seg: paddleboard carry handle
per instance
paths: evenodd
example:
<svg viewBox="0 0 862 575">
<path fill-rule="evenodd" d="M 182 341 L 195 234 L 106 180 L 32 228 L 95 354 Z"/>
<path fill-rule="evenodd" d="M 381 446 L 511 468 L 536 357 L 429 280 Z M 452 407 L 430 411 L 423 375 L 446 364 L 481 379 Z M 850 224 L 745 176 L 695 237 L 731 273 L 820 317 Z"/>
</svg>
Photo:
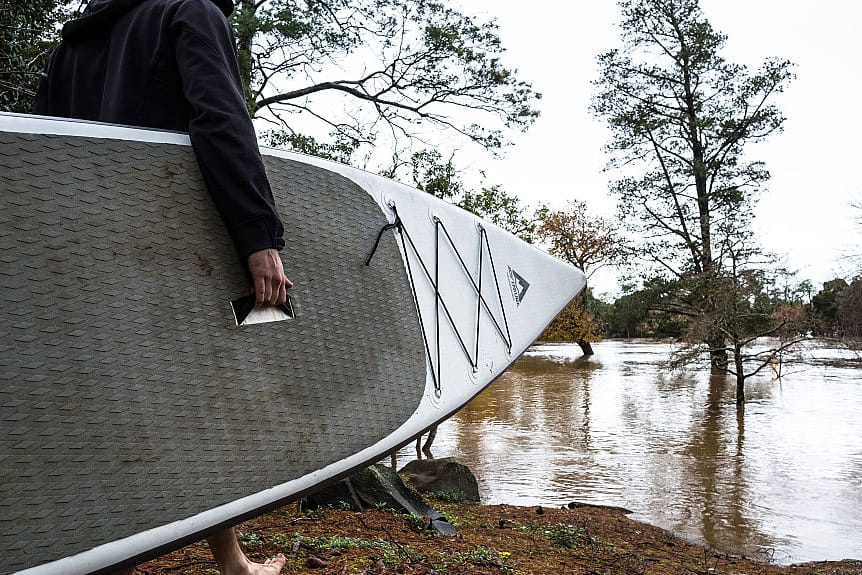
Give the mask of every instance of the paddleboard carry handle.
<svg viewBox="0 0 862 575">
<path fill-rule="evenodd" d="M 257 307 L 255 295 L 251 294 L 231 300 L 230 303 L 234 318 L 237 326 L 249 325 L 294 319 L 295 315 L 290 295 L 288 293 L 285 303 L 278 306 L 269 306 Z"/>
</svg>

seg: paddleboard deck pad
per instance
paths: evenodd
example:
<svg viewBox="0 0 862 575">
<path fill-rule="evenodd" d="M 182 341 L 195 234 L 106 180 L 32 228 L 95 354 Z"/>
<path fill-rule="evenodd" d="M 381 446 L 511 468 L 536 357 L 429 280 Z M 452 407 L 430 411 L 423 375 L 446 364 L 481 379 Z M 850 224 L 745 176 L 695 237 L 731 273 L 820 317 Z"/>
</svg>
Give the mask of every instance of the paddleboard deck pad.
<svg viewBox="0 0 862 575">
<path fill-rule="evenodd" d="M 584 285 L 581 273 L 474 216 L 400 184 L 349 167 L 299 155 L 263 149 L 264 160 L 286 231 L 283 259 L 292 282 L 291 308 L 277 317 L 238 325 L 234 303 L 249 293 L 248 279 L 202 182 L 187 136 L 178 134 L 3 113 L 0 122 L 0 573 L 94 573 L 141 561 L 290 500 L 384 456 L 464 405 L 503 371 Z"/>
</svg>

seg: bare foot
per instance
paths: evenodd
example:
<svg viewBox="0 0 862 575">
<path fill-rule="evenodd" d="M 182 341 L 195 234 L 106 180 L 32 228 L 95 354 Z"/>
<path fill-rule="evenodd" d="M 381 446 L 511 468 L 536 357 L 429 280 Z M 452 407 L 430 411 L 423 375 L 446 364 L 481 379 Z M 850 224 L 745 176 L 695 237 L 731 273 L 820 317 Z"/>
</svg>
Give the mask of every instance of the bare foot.
<svg viewBox="0 0 862 575">
<path fill-rule="evenodd" d="M 280 574 L 286 562 L 286 557 L 282 554 L 278 554 L 276 557 L 268 559 L 262 564 L 254 563 L 246 558 L 246 565 L 237 571 L 229 570 L 222 572 L 222 575 L 276 575 Z"/>
<path fill-rule="evenodd" d="M 245 555 L 241 549 L 234 529 L 230 528 L 215 533 L 206 538 L 218 564 L 221 575 L 278 575 L 282 570 L 286 562 L 284 555 L 280 554 L 262 564 L 251 562 Z"/>
</svg>

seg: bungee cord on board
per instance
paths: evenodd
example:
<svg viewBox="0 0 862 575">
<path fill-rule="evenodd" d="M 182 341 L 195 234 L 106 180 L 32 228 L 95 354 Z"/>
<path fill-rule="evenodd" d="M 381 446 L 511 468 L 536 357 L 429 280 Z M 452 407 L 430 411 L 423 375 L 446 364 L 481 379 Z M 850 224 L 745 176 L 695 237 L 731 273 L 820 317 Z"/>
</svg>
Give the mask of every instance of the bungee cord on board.
<svg viewBox="0 0 862 575">
<path fill-rule="evenodd" d="M 494 327 L 510 353 L 512 346 L 512 340 L 506 315 L 493 257 L 487 233 L 483 226 L 479 225 L 480 236 L 478 277 L 474 278 L 450 234 L 440 218 L 435 216 L 433 220 L 435 224 L 435 259 L 433 276 L 400 217 L 395 206 L 389 205 L 395 215 L 395 220 L 382 228 L 364 265 L 369 266 L 385 232 L 391 230 L 396 230 L 405 254 L 405 260 L 414 303 L 417 313 L 436 394 L 440 396 L 442 392 L 440 314 L 442 309 L 452 329 L 458 343 L 475 373 L 479 368 L 479 345 L 481 333 L 481 313 L 484 308 Z M 472 355 L 440 291 L 439 265 L 440 261 L 441 229 L 444 238 L 456 256 L 461 269 L 466 275 L 477 297 L 475 323 L 475 349 Z M 419 302 L 413 270 L 408 252 L 413 253 L 434 292 L 435 301 L 436 363 L 432 359 L 432 355 L 425 322 Z M 482 293 L 484 257 L 487 252 L 502 317 L 502 327 Z"/>
</svg>

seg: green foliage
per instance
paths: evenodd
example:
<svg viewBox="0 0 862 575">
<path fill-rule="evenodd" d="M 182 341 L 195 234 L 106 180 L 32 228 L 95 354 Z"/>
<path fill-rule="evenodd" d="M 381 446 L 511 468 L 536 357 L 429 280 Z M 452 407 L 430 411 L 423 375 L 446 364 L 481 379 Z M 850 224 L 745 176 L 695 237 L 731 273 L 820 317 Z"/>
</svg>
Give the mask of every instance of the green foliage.
<svg viewBox="0 0 862 575">
<path fill-rule="evenodd" d="M 438 150 L 422 150 L 411 154 L 410 165 L 413 185 L 419 189 L 458 206 L 505 229 L 528 243 L 535 241 L 539 223 L 548 211 L 542 205 L 530 213 L 526 207 L 522 206 L 519 199 L 506 193 L 499 184 L 483 188 L 477 192 L 466 189 L 460 179 L 452 157 L 445 161 Z"/>
<path fill-rule="evenodd" d="M 841 295 L 838 314 L 840 322 L 841 334 L 856 345 L 862 344 L 862 278 L 857 278 L 851 282 Z"/>
<path fill-rule="evenodd" d="M 265 132 L 264 137 L 268 145 L 278 148 L 291 150 L 301 153 L 347 164 L 360 144 L 356 141 L 340 138 L 338 134 L 334 135 L 332 143 L 323 143 L 310 136 L 288 132 L 283 129 Z"/>
<path fill-rule="evenodd" d="M 681 336 L 687 325 L 688 318 L 671 310 L 667 302 L 676 289 L 676 284 L 663 278 L 654 278 L 645 282 L 642 289 L 636 290 L 630 285 L 624 290 L 625 294 L 620 297 L 608 308 L 603 317 L 607 325 L 608 335 L 612 337 L 633 338 L 677 338 Z"/>
<path fill-rule="evenodd" d="M 458 490 L 452 490 L 448 491 L 437 491 L 427 492 L 422 495 L 432 499 L 449 503 L 460 503 L 464 502 L 464 493 Z"/>
<path fill-rule="evenodd" d="M 265 543 L 264 537 L 252 532 L 239 532 L 238 537 L 242 542 L 245 545 L 249 547 L 255 547 L 261 545 Z"/>
<path fill-rule="evenodd" d="M 507 194 L 500 185 L 493 185 L 476 192 L 466 191 L 457 205 L 509 231 L 528 243 L 532 243 L 535 239 L 539 222 L 546 210 L 543 206 L 531 213 L 527 212 L 520 202 L 519 198 Z"/>
<path fill-rule="evenodd" d="M 405 515 L 405 521 L 412 530 L 418 533 L 433 534 L 430 522 L 427 518 L 412 513 Z"/>
<path fill-rule="evenodd" d="M 792 79 L 789 61 L 766 60 L 758 71 L 751 74 L 745 66 L 729 63 L 719 54 L 727 38 L 713 29 L 701 11 L 698 0 L 625 0 L 621 1 L 624 47 L 599 56 L 601 73 L 592 107 L 597 116 L 605 118 L 614 135 L 608 149 L 612 156 L 609 169 L 626 168 L 626 174 L 611 188 L 620 200 L 621 217 L 635 237 L 641 238 L 641 254 L 662 273 L 678 277 L 712 272 L 724 264 L 723 255 L 717 248 L 727 236 L 747 227 L 756 194 L 770 176 L 761 163 L 744 161 L 745 146 L 762 140 L 780 129 L 785 119 L 771 101 Z"/>
<path fill-rule="evenodd" d="M 601 318 L 606 322 L 608 337 L 635 338 L 667 338 L 698 339 L 697 331 L 705 325 L 726 330 L 732 335 L 741 336 L 774 331 L 772 335 L 784 337 L 806 334 L 812 326 L 811 308 L 803 304 L 799 294 L 807 289 L 804 282 L 794 289 L 776 290 L 777 277 L 762 270 L 745 269 L 739 272 L 737 278 L 726 274 L 718 275 L 709 282 L 694 280 L 670 280 L 660 277 L 649 279 L 639 290 L 632 285 L 624 285 L 624 293 L 611 304 L 601 308 Z M 708 300 L 709 309 L 694 307 Z M 710 310 L 711 316 L 704 315 Z"/>
<path fill-rule="evenodd" d="M 580 543 L 588 540 L 588 537 L 584 529 L 575 527 L 571 525 L 561 524 L 558 523 L 551 526 L 546 532 L 546 534 L 554 546 L 570 549 L 574 548 Z"/>
<path fill-rule="evenodd" d="M 58 39 L 58 25 L 68 17 L 70 12 L 63 0 L 4 0 L 0 7 L 0 111 L 26 113 L 30 112 L 39 82 L 41 72 L 44 68 L 47 57 Z"/>
<path fill-rule="evenodd" d="M 504 572 L 511 572 L 512 568 L 508 563 L 509 552 L 499 552 L 489 547 L 480 545 L 468 553 L 457 553 L 452 556 L 452 560 L 457 563 L 470 564 L 487 567 L 495 567 Z"/>
<path fill-rule="evenodd" d="M 842 296 L 848 287 L 848 283 L 844 280 L 840 278 L 824 283 L 823 289 L 811 298 L 812 315 L 814 320 L 814 330 L 817 335 L 832 336 L 836 335 L 839 330 L 839 309 Z"/>
<path fill-rule="evenodd" d="M 369 540 L 347 537 L 338 536 L 326 537 L 309 537 L 298 534 L 294 534 L 291 539 L 291 542 L 298 542 L 310 548 L 317 550 L 332 550 L 337 549 L 341 550 L 354 549 L 376 549 L 386 551 L 391 551 L 395 549 L 393 544 L 380 538 L 376 538 Z"/>
<path fill-rule="evenodd" d="M 436 197 L 450 202 L 463 195 L 463 185 L 458 178 L 456 169 L 452 157 L 443 163 L 442 155 L 438 150 L 419 150 L 413 153 L 410 160 L 413 184 L 419 189 Z"/>
</svg>

